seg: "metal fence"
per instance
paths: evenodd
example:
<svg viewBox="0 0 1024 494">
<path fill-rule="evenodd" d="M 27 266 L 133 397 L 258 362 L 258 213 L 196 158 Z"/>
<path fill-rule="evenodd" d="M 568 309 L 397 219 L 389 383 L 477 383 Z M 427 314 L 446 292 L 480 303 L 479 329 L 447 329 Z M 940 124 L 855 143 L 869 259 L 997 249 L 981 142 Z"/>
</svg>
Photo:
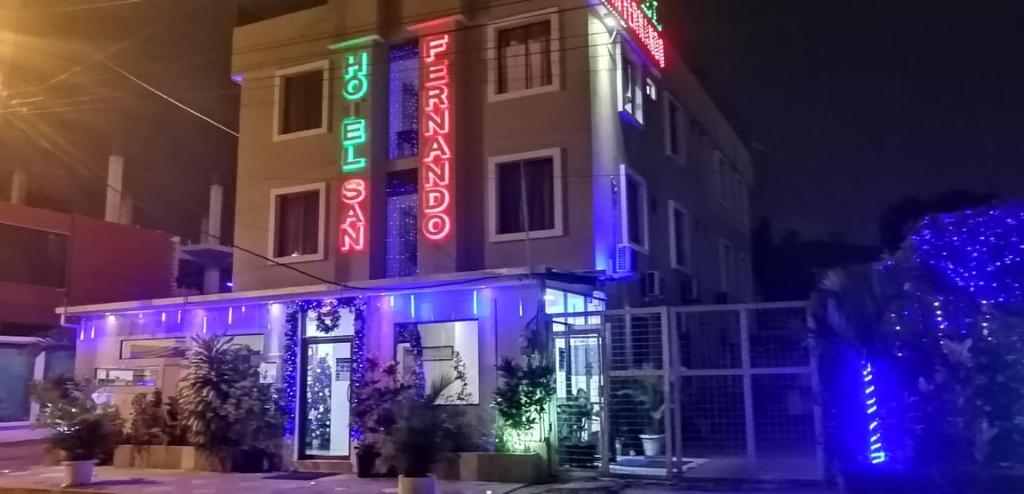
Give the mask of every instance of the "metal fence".
<svg viewBox="0 0 1024 494">
<path fill-rule="evenodd" d="M 556 409 L 560 462 L 563 467 L 593 469 L 610 475 L 703 478 L 815 480 L 822 478 L 821 424 L 812 344 L 808 336 L 806 303 L 787 303 L 629 309 L 598 313 L 551 315 L 555 335 L 558 391 Z"/>
</svg>

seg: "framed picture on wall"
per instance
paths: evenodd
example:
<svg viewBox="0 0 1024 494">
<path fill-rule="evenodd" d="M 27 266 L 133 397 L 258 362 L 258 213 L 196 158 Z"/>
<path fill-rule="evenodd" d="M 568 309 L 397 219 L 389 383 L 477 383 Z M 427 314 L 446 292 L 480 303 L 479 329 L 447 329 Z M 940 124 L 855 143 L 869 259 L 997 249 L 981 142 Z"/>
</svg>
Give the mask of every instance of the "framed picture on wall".
<svg viewBox="0 0 1024 494">
<path fill-rule="evenodd" d="M 183 337 L 175 338 L 121 340 L 120 359 L 125 360 L 138 359 L 175 358 L 180 359 L 185 357 L 187 352 L 187 339 Z"/>
</svg>

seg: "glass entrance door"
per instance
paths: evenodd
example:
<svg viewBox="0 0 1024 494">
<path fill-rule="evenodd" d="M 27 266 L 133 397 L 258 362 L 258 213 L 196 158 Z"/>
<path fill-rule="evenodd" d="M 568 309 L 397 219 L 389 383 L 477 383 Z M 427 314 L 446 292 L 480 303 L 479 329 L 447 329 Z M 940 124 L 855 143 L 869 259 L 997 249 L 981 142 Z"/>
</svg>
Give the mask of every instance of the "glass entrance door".
<svg viewBox="0 0 1024 494">
<path fill-rule="evenodd" d="M 313 340 L 306 344 L 306 363 L 304 403 L 303 452 L 305 457 L 346 457 L 350 455 L 350 390 L 352 363 L 351 356 L 352 344 L 350 339 Z"/>
</svg>

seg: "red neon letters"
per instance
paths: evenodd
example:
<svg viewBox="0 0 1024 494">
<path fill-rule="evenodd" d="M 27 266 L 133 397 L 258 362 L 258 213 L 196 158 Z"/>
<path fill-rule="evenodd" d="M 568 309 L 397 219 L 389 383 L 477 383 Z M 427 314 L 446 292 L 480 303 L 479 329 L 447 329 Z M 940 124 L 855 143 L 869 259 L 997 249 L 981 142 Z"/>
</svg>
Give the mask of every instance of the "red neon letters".
<svg viewBox="0 0 1024 494">
<path fill-rule="evenodd" d="M 342 184 L 341 191 L 342 208 L 341 213 L 339 237 L 339 248 L 342 253 L 365 250 L 366 222 L 364 212 L 364 206 L 367 195 L 367 182 L 363 179 L 357 178 L 348 180 Z"/>
<path fill-rule="evenodd" d="M 452 205 L 451 192 L 452 154 L 450 144 L 451 120 L 450 90 L 451 82 L 448 57 L 450 50 L 451 39 L 449 35 L 445 34 L 425 38 L 423 46 L 424 77 L 423 120 L 425 151 L 422 160 L 421 187 L 423 194 L 422 232 L 427 238 L 433 240 L 442 240 L 450 234 L 452 228 L 451 209 Z"/>
<path fill-rule="evenodd" d="M 618 18 L 640 42 L 644 45 L 659 67 L 664 68 L 666 64 L 665 42 L 655 24 L 643 10 L 637 0 L 602 0 L 603 4 L 615 14 Z"/>
</svg>

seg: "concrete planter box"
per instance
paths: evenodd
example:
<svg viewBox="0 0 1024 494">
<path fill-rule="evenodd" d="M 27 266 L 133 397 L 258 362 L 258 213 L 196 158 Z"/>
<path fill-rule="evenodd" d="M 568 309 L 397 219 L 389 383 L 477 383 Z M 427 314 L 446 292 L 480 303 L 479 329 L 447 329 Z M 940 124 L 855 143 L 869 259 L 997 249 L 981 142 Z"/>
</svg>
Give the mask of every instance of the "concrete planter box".
<svg viewBox="0 0 1024 494">
<path fill-rule="evenodd" d="M 205 453 L 189 446 L 119 445 L 115 450 L 113 466 L 117 468 L 142 468 L 202 471 L 230 471 L 230 464 L 226 469 L 216 459 Z"/>
<path fill-rule="evenodd" d="M 434 467 L 438 477 L 447 480 L 479 481 L 490 482 L 519 483 L 539 483 L 548 480 L 548 476 L 542 456 L 536 453 L 519 454 L 503 453 L 460 453 Z"/>
</svg>

